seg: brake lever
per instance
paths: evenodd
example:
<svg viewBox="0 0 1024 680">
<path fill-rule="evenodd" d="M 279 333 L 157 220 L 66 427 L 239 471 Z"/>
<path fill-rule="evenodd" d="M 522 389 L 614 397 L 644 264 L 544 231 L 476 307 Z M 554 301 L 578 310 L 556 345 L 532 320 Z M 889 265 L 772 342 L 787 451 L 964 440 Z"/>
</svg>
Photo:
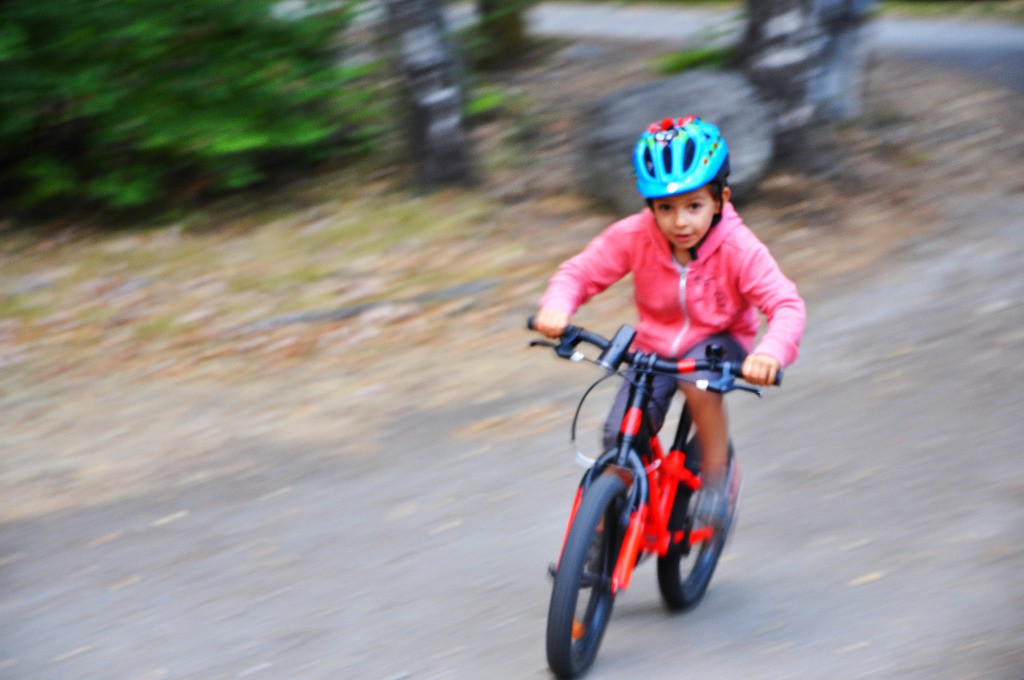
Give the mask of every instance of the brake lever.
<svg viewBox="0 0 1024 680">
<path fill-rule="evenodd" d="M 732 362 L 725 361 L 720 363 L 718 368 L 721 372 L 720 377 L 714 382 L 705 379 L 697 380 L 695 384 L 698 388 L 702 390 L 720 394 L 724 394 L 738 387 L 735 384 L 735 376 L 732 372 Z M 720 356 L 713 356 L 709 347 L 709 357 L 720 361 Z"/>
<path fill-rule="evenodd" d="M 753 386 L 745 385 L 740 385 L 734 384 L 731 386 L 731 390 L 738 390 L 747 391 L 756 395 L 760 398 L 763 398 L 763 391 L 759 388 Z"/>
<path fill-rule="evenodd" d="M 574 361 L 580 361 L 585 356 L 576 351 L 574 345 L 564 339 L 558 343 L 552 341 L 537 339 L 532 340 L 528 343 L 530 347 L 544 347 L 553 349 L 558 357 Z"/>
<path fill-rule="evenodd" d="M 746 391 L 754 394 L 763 399 L 763 391 L 756 387 L 743 384 L 737 384 L 734 377 L 730 375 L 714 382 L 703 379 L 695 381 L 695 385 L 701 390 L 720 394 L 724 394 L 736 390 Z"/>
</svg>

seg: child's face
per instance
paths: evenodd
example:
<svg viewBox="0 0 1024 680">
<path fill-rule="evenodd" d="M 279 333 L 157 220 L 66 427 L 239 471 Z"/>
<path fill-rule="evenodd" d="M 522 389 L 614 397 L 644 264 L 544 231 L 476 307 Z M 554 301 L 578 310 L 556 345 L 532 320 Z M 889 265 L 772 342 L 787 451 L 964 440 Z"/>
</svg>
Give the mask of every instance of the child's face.
<svg viewBox="0 0 1024 680">
<path fill-rule="evenodd" d="M 697 245 L 710 229 L 713 217 L 721 210 L 721 205 L 707 185 L 692 192 L 652 200 L 652 208 L 658 227 L 668 240 L 676 254 L 688 253 L 689 249 Z M 729 201 L 730 189 L 726 186 L 722 192 L 722 201 Z"/>
</svg>

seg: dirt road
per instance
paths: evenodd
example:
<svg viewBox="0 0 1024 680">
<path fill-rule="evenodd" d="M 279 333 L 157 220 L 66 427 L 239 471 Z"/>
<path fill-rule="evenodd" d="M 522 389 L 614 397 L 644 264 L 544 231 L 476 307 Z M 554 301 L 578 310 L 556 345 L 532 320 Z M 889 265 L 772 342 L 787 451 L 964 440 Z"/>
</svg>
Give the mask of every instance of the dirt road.
<svg viewBox="0 0 1024 680">
<path fill-rule="evenodd" d="M 374 343 L 405 348 L 392 359 L 316 355 L 274 371 L 258 366 L 186 380 L 137 373 L 100 376 L 10 368 L 2 384 L 6 518 L 0 536 L 0 678 L 135 680 L 165 678 L 381 679 L 546 678 L 542 636 L 550 587 L 544 570 L 557 551 L 578 474 L 565 439 L 574 399 L 595 374 L 526 347 L 522 324 L 543 282 L 520 277 L 530 258 L 522 254 L 501 285 L 447 310 L 437 326 L 399 316 Z M 1024 494 L 1022 467 L 1024 348 L 1024 191 L 1019 172 L 1024 144 L 1024 105 L 1016 95 L 917 66 L 885 62 L 872 80 L 875 123 L 849 133 L 857 170 L 837 185 L 806 191 L 805 179 L 776 175 L 744 210 L 806 293 L 810 321 L 801 358 L 769 399 L 733 399 L 733 433 L 745 469 L 745 495 L 738 529 L 704 602 L 688 615 L 670 615 L 660 606 L 652 563 L 643 565 L 621 598 L 591 678 L 995 678 L 1024 678 Z M 591 219 L 531 234 L 531 248 L 574 252 L 601 222 Z M 628 292 L 612 294 L 579 316 L 579 322 L 610 333 L 626 313 Z M 512 249 L 517 239 L 494 233 L 494 250 Z"/>
</svg>

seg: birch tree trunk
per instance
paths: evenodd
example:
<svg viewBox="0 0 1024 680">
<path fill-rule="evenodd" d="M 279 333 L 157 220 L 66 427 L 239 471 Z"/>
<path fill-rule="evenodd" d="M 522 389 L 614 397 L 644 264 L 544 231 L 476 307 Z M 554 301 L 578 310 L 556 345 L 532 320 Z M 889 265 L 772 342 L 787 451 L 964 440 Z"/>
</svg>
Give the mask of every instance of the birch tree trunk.
<svg viewBox="0 0 1024 680">
<path fill-rule="evenodd" d="M 386 29 L 393 44 L 399 71 L 404 81 L 408 110 L 410 151 L 417 164 L 419 184 L 425 189 L 456 183 L 467 183 L 473 180 L 472 154 L 462 115 L 463 101 L 458 75 L 459 69 L 454 49 L 448 39 L 439 0 L 384 0 L 388 20 Z"/>
<path fill-rule="evenodd" d="M 830 123 L 860 115 L 864 75 L 867 63 L 867 49 L 864 25 L 875 0 L 747 0 L 748 24 L 742 46 L 743 68 L 758 92 L 775 107 L 776 147 L 779 162 L 812 171 L 826 170 L 835 162 Z"/>
</svg>

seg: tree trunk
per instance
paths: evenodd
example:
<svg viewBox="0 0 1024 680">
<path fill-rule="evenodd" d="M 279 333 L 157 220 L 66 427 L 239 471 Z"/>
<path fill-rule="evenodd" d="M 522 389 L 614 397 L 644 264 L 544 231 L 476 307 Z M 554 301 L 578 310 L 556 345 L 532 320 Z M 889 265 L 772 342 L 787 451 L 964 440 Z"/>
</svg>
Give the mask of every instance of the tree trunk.
<svg viewBox="0 0 1024 680">
<path fill-rule="evenodd" d="M 829 39 L 823 51 L 823 72 L 821 78 L 813 82 L 810 94 L 813 100 L 821 103 L 824 116 L 830 120 L 850 120 L 861 115 L 869 57 L 868 17 L 877 0 L 818 0 L 818 17 Z"/>
<path fill-rule="evenodd" d="M 425 189 L 454 183 L 472 182 L 473 173 L 469 141 L 464 128 L 462 116 L 463 99 L 458 78 L 459 71 L 454 51 L 448 39 L 438 0 L 384 0 L 388 18 L 388 37 L 394 42 L 396 57 L 405 87 L 409 114 L 410 150 L 417 163 L 419 184 Z"/>
<path fill-rule="evenodd" d="M 813 169 L 815 152 L 808 148 L 809 137 L 818 137 L 823 121 L 809 98 L 810 84 L 819 69 L 824 36 L 814 11 L 814 0 L 748 0 L 748 27 L 743 45 L 744 69 L 759 93 L 775 106 L 776 150 L 778 162 Z"/>
<path fill-rule="evenodd" d="M 864 37 L 864 21 L 875 0 L 747 0 L 748 24 L 742 47 L 744 70 L 761 95 L 775 106 L 776 147 L 780 163 L 812 171 L 828 170 L 836 161 L 830 123 L 859 115 L 863 76 L 866 65 L 866 47 Z"/>
</svg>

